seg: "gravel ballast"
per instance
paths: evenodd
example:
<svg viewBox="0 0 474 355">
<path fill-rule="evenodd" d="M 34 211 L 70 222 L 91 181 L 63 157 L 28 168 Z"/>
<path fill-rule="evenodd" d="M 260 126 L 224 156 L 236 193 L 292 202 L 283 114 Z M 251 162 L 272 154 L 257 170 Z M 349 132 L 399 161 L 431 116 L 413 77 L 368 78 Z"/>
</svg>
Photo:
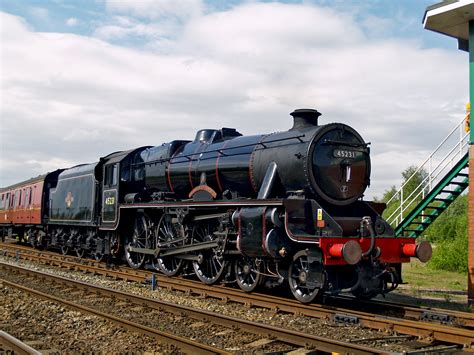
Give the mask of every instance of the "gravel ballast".
<svg viewBox="0 0 474 355">
<path fill-rule="evenodd" d="M 337 324 L 329 320 L 279 313 L 267 309 L 257 308 L 249 308 L 237 303 L 223 303 L 211 298 L 206 299 L 188 295 L 178 291 L 173 291 L 163 288 L 152 291 L 149 285 L 133 282 L 120 281 L 75 271 L 68 271 L 57 268 L 26 261 L 17 262 L 11 258 L 0 256 L 0 261 L 33 269 L 97 285 L 152 298 L 205 310 L 238 318 L 250 320 L 303 332 L 346 342 L 359 339 L 382 339 L 393 334 L 362 328 L 356 325 Z M 372 346 L 384 351 L 399 352 L 410 349 L 396 341 L 374 341 L 360 343 L 361 345 Z M 232 351 L 242 348 L 242 338 L 236 343 L 220 344 Z M 68 344 L 68 350 L 80 349 L 86 351 L 90 350 L 80 348 L 82 338 L 74 336 L 77 340 L 77 344 Z M 144 348 L 147 343 L 142 341 L 139 348 L 134 348 L 132 342 L 129 348 L 123 348 L 139 352 L 151 350 Z M 13 317 L 10 306 L 8 313 L 5 309 L 5 316 Z M 210 337 L 212 333 L 204 333 L 202 337 Z M 62 313 L 64 318 L 70 317 L 70 315 Z M 40 323 L 46 320 L 37 319 Z M 214 333 L 220 330 L 215 328 Z M 245 340 L 251 342 L 251 338 Z M 122 309 L 121 313 L 127 311 Z M 70 338 L 69 342 L 75 340 Z M 157 343 L 153 343 L 152 348 Z"/>
</svg>

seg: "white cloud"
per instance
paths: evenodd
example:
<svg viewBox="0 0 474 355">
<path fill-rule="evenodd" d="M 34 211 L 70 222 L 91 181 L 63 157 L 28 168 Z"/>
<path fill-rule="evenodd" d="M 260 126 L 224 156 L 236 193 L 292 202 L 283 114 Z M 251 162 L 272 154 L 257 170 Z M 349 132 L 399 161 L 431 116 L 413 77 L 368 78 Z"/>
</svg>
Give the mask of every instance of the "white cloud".
<svg viewBox="0 0 474 355">
<path fill-rule="evenodd" d="M 174 17 L 180 19 L 184 19 L 200 15 L 203 9 L 202 0 L 183 0 L 179 1 L 173 0 L 141 0 L 137 1 L 133 0 L 105 0 L 106 7 L 109 12 L 130 14 L 138 17 L 155 19 L 167 17 Z"/>
<path fill-rule="evenodd" d="M 201 0 L 186 0 L 182 1 L 166 0 L 142 0 L 138 1 L 128 0 L 105 0 L 106 11 L 111 15 L 99 26 L 94 30 L 93 35 L 98 38 L 112 42 L 119 42 L 123 44 L 128 41 L 136 43 L 133 41 L 146 42 L 145 48 L 156 51 L 173 46 L 173 42 L 180 36 L 184 24 L 194 18 L 202 16 L 204 6 Z"/>
<path fill-rule="evenodd" d="M 138 1 L 126 0 L 105 0 L 106 9 L 110 16 L 94 30 L 93 35 L 101 39 L 113 42 L 121 41 L 122 45 L 126 41 L 144 41 L 149 42 L 148 48 L 159 48 L 167 46 L 170 38 L 175 39 L 180 35 L 183 24 L 187 22 L 191 19 L 201 15 L 203 10 L 203 5 L 201 0 L 187 0 L 183 1 L 165 0 L 142 0 Z"/>
<path fill-rule="evenodd" d="M 72 27 L 76 26 L 79 22 L 77 18 L 71 17 L 66 20 L 66 25 Z"/>
<path fill-rule="evenodd" d="M 383 190 L 400 180 L 400 170 L 415 162 L 439 142 L 462 115 L 468 91 L 468 58 L 461 52 L 422 48 L 414 41 L 380 39 L 371 42 L 351 16 L 309 5 L 267 4 L 250 3 L 221 12 L 189 16 L 175 38 L 168 39 L 167 53 L 148 52 L 166 31 L 162 26 L 140 21 L 128 14 L 145 16 L 144 3 L 107 3 L 109 10 L 123 15 L 112 18 L 109 29 L 97 28 L 96 37 L 107 39 L 141 36 L 151 41 L 140 50 L 112 45 L 99 39 L 68 34 L 38 33 L 30 31 L 20 18 L 2 14 L 2 75 L 1 186 L 42 173 L 45 164 L 28 165 L 27 172 L 11 164 L 21 161 L 82 163 L 92 161 L 110 152 L 142 145 L 154 145 L 174 139 L 191 139 L 197 129 L 205 127 L 235 127 L 245 134 L 263 133 L 287 129 L 292 125 L 288 113 L 298 107 L 314 107 L 322 112 L 321 123 L 344 122 L 358 130 L 366 140 L 372 142 L 373 162 L 372 186 L 367 195 L 381 195 Z"/>
<path fill-rule="evenodd" d="M 97 28 L 94 32 L 94 36 L 104 40 L 111 41 L 119 40 L 136 37 L 144 38 L 148 41 L 155 40 L 172 32 L 174 26 L 169 23 L 166 25 L 162 23 L 159 24 L 153 23 L 148 24 L 137 21 L 132 18 L 128 18 L 123 16 L 114 16 L 108 23 Z"/>
</svg>

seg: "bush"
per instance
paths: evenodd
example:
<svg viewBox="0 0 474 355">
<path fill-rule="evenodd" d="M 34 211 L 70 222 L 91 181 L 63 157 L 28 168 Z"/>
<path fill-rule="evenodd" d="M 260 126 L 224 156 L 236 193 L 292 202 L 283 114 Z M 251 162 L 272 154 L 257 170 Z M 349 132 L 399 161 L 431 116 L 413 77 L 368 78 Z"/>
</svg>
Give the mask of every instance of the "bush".
<svg viewBox="0 0 474 355">
<path fill-rule="evenodd" d="M 453 271 L 465 273 L 468 271 L 468 255 L 467 210 L 467 195 L 462 195 L 444 212 L 440 216 L 426 231 L 423 235 L 436 245 L 433 251 L 433 256 L 428 265 L 431 269 Z"/>
<path fill-rule="evenodd" d="M 437 218 L 425 232 L 424 236 L 428 238 L 431 242 L 454 241 L 456 238 L 464 236 L 467 238 L 467 195 L 462 195 L 455 200 L 451 206 Z"/>
<path fill-rule="evenodd" d="M 467 236 L 463 233 L 452 240 L 445 240 L 438 243 L 433 250 L 433 256 L 428 265 L 431 269 L 452 271 L 466 273 L 468 270 L 468 243 Z"/>
</svg>

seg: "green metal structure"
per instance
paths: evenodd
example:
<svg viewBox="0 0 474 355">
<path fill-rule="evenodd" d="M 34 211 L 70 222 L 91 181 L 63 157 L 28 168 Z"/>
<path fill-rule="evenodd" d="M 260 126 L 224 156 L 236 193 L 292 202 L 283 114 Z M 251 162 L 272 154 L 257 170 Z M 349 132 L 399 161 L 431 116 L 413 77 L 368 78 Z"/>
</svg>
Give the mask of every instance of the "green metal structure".
<svg viewBox="0 0 474 355">
<path fill-rule="evenodd" d="M 396 236 L 404 236 L 417 237 L 423 233 L 429 225 L 435 221 L 449 206 L 468 187 L 469 183 L 468 174 L 462 171 L 468 167 L 468 153 L 466 153 L 439 182 L 412 210 L 395 229 Z"/>
</svg>

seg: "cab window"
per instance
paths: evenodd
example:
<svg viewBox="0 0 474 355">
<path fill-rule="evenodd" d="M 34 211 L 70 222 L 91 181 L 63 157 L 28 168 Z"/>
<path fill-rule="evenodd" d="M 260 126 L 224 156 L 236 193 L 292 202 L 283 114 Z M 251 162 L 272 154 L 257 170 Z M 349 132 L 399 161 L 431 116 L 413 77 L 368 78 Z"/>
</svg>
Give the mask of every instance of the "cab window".
<svg viewBox="0 0 474 355">
<path fill-rule="evenodd" d="M 112 165 L 107 165 L 105 168 L 105 175 L 104 184 L 107 186 L 115 186 L 117 183 L 117 164 L 110 164 Z"/>
</svg>

